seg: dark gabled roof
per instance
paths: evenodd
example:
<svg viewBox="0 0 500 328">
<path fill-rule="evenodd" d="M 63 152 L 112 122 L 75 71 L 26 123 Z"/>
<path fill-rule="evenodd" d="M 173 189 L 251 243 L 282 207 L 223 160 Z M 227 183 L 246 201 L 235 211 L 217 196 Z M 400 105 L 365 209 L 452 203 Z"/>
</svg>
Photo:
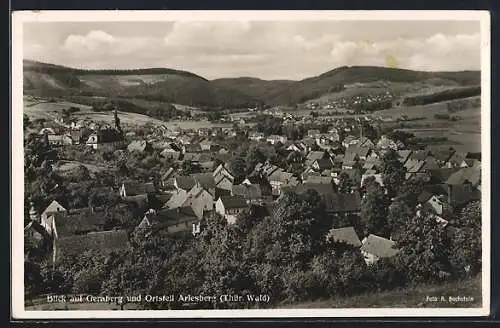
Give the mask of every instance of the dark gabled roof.
<svg viewBox="0 0 500 328">
<path fill-rule="evenodd" d="M 159 211 L 155 214 L 146 216 L 151 225 L 155 227 L 166 227 L 170 226 L 175 225 L 182 222 L 188 222 L 197 221 L 198 219 L 192 208 L 189 206 L 173 209 L 163 209 Z"/>
<path fill-rule="evenodd" d="M 172 193 L 160 193 L 155 195 L 156 200 L 163 204 L 164 204 L 170 200 L 172 196 Z"/>
<path fill-rule="evenodd" d="M 118 131 L 118 130 L 111 128 L 107 129 L 102 129 L 97 132 L 97 141 L 100 143 L 112 142 L 124 140 L 123 134 Z"/>
<path fill-rule="evenodd" d="M 283 183 L 284 184 L 293 183 L 293 185 L 296 179 L 293 175 L 293 173 L 283 171 L 283 170 L 279 168 L 275 170 L 268 176 L 269 181 L 278 181 Z"/>
<path fill-rule="evenodd" d="M 101 231 L 105 223 L 105 217 L 106 213 L 103 211 L 95 211 L 93 212 L 89 209 L 85 209 L 75 213 L 61 212 L 53 214 L 55 220 L 55 224 L 58 237 L 61 237 L 86 233 L 94 231 Z"/>
<path fill-rule="evenodd" d="M 245 198 L 241 196 L 220 196 L 220 198 L 223 204 L 225 209 L 242 208 L 248 207 Z"/>
<path fill-rule="evenodd" d="M 216 185 L 214 177 L 212 173 L 195 173 L 190 175 L 194 180 L 196 182 L 200 184 L 203 188 L 208 189 L 206 190 L 215 188 Z"/>
<path fill-rule="evenodd" d="M 427 150 L 421 150 L 419 151 L 415 151 L 411 154 L 410 159 L 410 160 L 419 161 L 424 161 L 427 156 L 429 155 L 429 151 Z"/>
<path fill-rule="evenodd" d="M 77 235 L 62 237 L 56 240 L 57 250 L 57 259 L 59 259 L 63 256 L 73 255 L 77 255 L 89 250 L 99 250 L 107 253 L 115 251 L 115 252 L 123 250 L 129 247 L 129 241 L 127 232 L 124 230 L 113 230 L 111 231 L 106 231 L 94 232 L 82 235 Z"/>
<path fill-rule="evenodd" d="M 127 196 L 133 196 L 145 194 L 154 193 L 156 192 L 156 188 L 152 182 L 144 183 L 137 182 L 133 181 L 125 181 L 127 182 L 123 182 Z"/>
<path fill-rule="evenodd" d="M 242 196 L 247 199 L 257 199 L 262 197 L 262 195 L 261 188 L 259 184 L 241 184 L 239 185 L 233 185 L 232 187 L 232 191 L 233 195 L 237 195 Z"/>
<path fill-rule="evenodd" d="M 363 251 L 381 258 L 387 258 L 395 256 L 399 251 L 399 250 L 395 248 L 395 242 L 382 237 L 375 235 L 371 234 L 363 241 L 363 245 L 361 247 L 361 251 Z"/>
<path fill-rule="evenodd" d="M 446 180 L 454 173 L 461 169 L 459 168 L 440 168 L 438 169 L 431 169 L 427 170 L 427 171 L 430 176 L 430 183 L 436 184 L 440 184 L 446 182 Z"/>
<path fill-rule="evenodd" d="M 177 187 L 184 190 L 189 190 L 194 186 L 196 182 L 194 178 L 191 176 L 176 176 L 175 179 L 177 183 Z"/>
<path fill-rule="evenodd" d="M 147 194 L 138 194 L 140 195 L 128 196 L 123 198 L 125 202 L 133 203 L 139 206 L 143 206 L 147 204 L 149 200 Z"/>
<path fill-rule="evenodd" d="M 432 154 L 438 161 L 443 162 L 447 162 L 453 154 L 455 152 L 448 149 L 432 149 L 431 147 L 430 151 Z"/>
<path fill-rule="evenodd" d="M 327 235 L 327 239 L 336 242 L 344 242 L 355 247 L 359 247 L 362 245 L 360 240 L 358 236 L 353 227 L 345 227 L 343 228 L 331 229 Z"/>
<path fill-rule="evenodd" d="M 423 190 L 421 194 L 418 197 L 418 203 L 422 203 L 426 202 L 432 197 L 434 193 L 433 193 L 428 190 Z"/>
<path fill-rule="evenodd" d="M 322 159 L 318 159 L 315 161 L 318 165 L 320 170 L 331 169 L 333 166 L 333 164 L 330 158 L 320 158 Z"/>
<path fill-rule="evenodd" d="M 472 185 L 476 186 L 480 184 L 481 178 L 481 169 L 477 167 L 468 167 L 466 168 L 462 168 L 450 175 L 446 181 L 447 184 L 456 185 L 462 184 L 468 180 Z"/>
</svg>

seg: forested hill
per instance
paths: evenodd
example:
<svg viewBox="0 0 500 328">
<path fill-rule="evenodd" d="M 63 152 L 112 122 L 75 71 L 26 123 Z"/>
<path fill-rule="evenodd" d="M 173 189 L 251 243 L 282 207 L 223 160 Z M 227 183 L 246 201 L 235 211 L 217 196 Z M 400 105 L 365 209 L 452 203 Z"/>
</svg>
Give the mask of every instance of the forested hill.
<svg viewBox="0 0 500 328">
<path fill-rule="evenodd" d="M 275 105 L 294 105 L 330 94 L 342 92 L 348 85 L 381 81 L 392 83 L 419 83 L 435 85 L 460 86 L 480 84 L 480 71 L 444 72 L 425 72 L 391 68 L 366 66 L 340 67 L 319 75 L 298 81 L 284 80 L 264 80 L 246 77 L 209 80 L 190 72 L 166 68 L 152 68 L 125 70 L 88 70 L 24 60 L 24 93 L 45 96 L 60 96 L 75 95 L 141 98 L 209 108 L 240 108 L 257 106 L 262 104 Z"/>
</svg>

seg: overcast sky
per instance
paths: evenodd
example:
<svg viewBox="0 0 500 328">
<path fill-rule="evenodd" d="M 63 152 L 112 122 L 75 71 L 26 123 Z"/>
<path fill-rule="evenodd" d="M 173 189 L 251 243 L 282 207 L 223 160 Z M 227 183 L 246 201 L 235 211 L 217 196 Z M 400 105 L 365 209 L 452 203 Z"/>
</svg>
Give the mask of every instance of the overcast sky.
<svg viewBox="0 0 500 328">
<path fill-rule="evenodd" d="M 467 21 L 311 21 L 279 22 L 186 22 L 34 22 L 24 23 L 24 58 L 74 67 L 89 68 L 134 68 L 165 67 L 189 71 L 210 79 L 226 77 L 250 76 L 266 79 L 300 79 L 320 74 L 337 67 L 347 65 L 365 65 L 388 66 L 420 70 L 480 70 L 480 41 L 479 22 Z"/>
</svg>

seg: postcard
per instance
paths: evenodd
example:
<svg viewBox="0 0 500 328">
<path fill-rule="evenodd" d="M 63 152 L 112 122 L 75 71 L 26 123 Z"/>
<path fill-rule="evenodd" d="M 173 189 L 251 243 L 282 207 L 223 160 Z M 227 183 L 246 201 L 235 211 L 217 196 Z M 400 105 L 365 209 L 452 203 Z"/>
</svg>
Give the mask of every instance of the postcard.
<svg viewBox="0 0 500 328">
<path fill-rule="evenodd" d="M 490 15 L 482 11 L 116 11 L 19 11 L 12 14 L 12 142 L 11 293 L 13 318 L 232 318 L 482 316 L 490 312 Z"/>
</svg>

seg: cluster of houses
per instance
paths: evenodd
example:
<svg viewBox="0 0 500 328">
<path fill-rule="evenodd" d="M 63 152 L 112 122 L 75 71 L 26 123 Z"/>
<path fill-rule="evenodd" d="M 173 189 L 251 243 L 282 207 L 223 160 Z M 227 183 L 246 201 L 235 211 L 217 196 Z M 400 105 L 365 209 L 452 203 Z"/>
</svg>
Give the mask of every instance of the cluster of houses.
<svg viewBox="0 0 500 328">
<path fill-rule="evenodd" d="M 357 105 L 368 103 L 376 103 L 386 101 L 393 101 L 394 97 L 389 91 L 385 91 L 387 92 L 381 93 L 358 95 L 348 98 L 344 97 L 336 99 L 326 101 L 321 103 L 317 102 L 308 102 L 305 106 L 306 109 L 315 110 L 346 110 L 355 109 Z M 394 106 L 397 106 L 397 103 L 394 103 Z"/>
<path fill-rule="evenodd" d="M 45 138 L 50 145 L 55 146 L 82 145 L 86 145 L 95 149 L 115 150 L 124 147 L 126 144 L 125 136 L 120 126 L 120 123 L 116 109 L 114 112 L 114 126 L 107 125 L 100 125 L 94 122 L 82 120 L 72 120 L 68 122 L 58 117 L 55 121 L 60 125 L 56 127 L 44 127 L 39 132 L 39 136 Z"/>
<path fill-rule="evenodd" d="M 308 131 L 308 138 L 325 147 L 320 150 L 311 150 L 312 144 L 304 141 L 289 143 L 286 149 L 305 155 L 304 170 L 300 176 L 268 162 L 258 163 L 243 181 L 237 184 L 225 161 L 216 166 L 213 156 L 201 172 L 184 175 L 172 167 L 163 174 L 159 183 L 147 182 L 124 181 L 116 191 L 125 202 L 136 202 L 148 209 L 133 233 L 143 232 L 146 237 L 153 231 L 159 229 L 171 234 L 180 233 L 198 235 L 203 228 L 204 219 L 210 213 L 218 213 L 230 224 L 236 223 L 241 216 L 251 211 L 252 207 L 262 208 L 263 215 L 271 215 L 274 206 L 286 192 L 301 194 L 314 189 L 325 202 L 326 210 L 333 216 L 359 216 L 361 212 L 361 202 L 364 196 L 363 186 L 369 178 L 383 186 L 382 171 L 382 155 L 389 149 L 395 150 L 406 170 L 406 179 L 420 178 L 425 182 L 425 189 L 418 198 L 418 211 L 424 209 L 433 213 L 438 221 L 448 224 L 460 208 L 481 197 L 481 162 L 479 154 L 457 152 L 449 149 L 413 151 L 406 148 L 398 141 L 385 137 L 375 141 L 365 137 L 348 136 L 341 141 L 346 149 L 344 154 L 333 154 L 323 141 L 334 139 L 338 132 L 332 129 L 325 135 L 316 130 Z M 105 213 L 101 209 L 91 208 L 68 210 L 54 200 L 41 215 L 31 212 L 32 221 L 25 229 L 27 236 L 49 241 L 55 263 L 62 254 L 80 252 L 84 249 L 119 250 L 127 245 L 127 232 L 120 230 L 104 231 Z M 371 234 L 360 240 L 352 227 L 333 227 L 328 237 L 340 241 L 344 241 L 360 248 L 368 264 L 374 263 L 377 259 L 396 255 L 393 240 Z M 207 156 L 209 150 L 214 157 L 222 155 L 217 148 L 211 149 L 212 145 L 191 144 L 187 141 L 180 148 L 166 151 Z M 352 183 L 350 190 L 340 192 L 338 187 L 342 176 L 348 176 Z M 145 144 L 137 144 L 141 151 L 145 151 Z M 200 160 L 193 155 L 191 161 Z"/>
<path fill-rule="evenodd" d="M 455 151 L 451 149 L 428 148 L 420 151 L 407 150 L 402 142 L 383 136 L 378 140 L 352 134 L 355 125 L 341 122 L 324 133 L 317 129 L 310 129 L 302 140 L 293 142 L 281 135 L 266 135 L 260 132 L 247 132 L 247 138 L 252 142 L 265 142 L 272 145 L 281 144 L 286 151 L 300 153 L 305 159 L 302 173 L 290 172 L 267 161 L 257 164 L 241 183 L 235 183 L 235 178 L 226 164 L 232 156 L 230 152 L 215 141 L 213 137 L 223 135 L 229 138 L 235 135 L 233 128 L 202 128 L 196 131 L 185 132 L 160 127 L 144 141 L 139 139 L 128 143 L 127 150 L 133 152 L 160 151 L 160 155 L 177 163 L 190 162 L 198 167 L 198 172 L 183 176 L 173 165 L 162 175 L 159 182 L 149 182 L 123 181 L 115 190 L 125 202 L 133 202 L 147 209 L 134 231 L 146 237 L 154 230 L 161 230 L 171 234 L 182 233 L 197 235 L 202 231 L 204 219 L 211 213 L 218 213 L 230 224 L 236 223 L 241 216 L 258 207 L 262 215 L 271 215 L 274 207 L 286 192 L 301 194 L 313 189 L 322 197 L 329 215 L 343 217 L 360 215 L 366 180 L 376 181 L 383 187 L 382 170 L 382 156 L 389 150 L 395 150 L 406 171 L 406 180 L 419 178 L 425 182 L 425 189 L 418 198 L 418 211 L 425 210 L 434 214 L 437 220 L 446 224 L 452 221 L 456 212 L 471 201 L 481 200 L 481 154 Z M 54 200 L 40 215 L 32 208 L 30 212 L 31 222 L 25 228 L 26 236 L 50 250 L 55 264 L 64 254 L 77 254 L 87 249 L 118 251 L 127 246 L 128 234 L 125 230 L 105 230 L 105 210 L 97 208 L 67 209 Z M 360 248 L 368 265 L 374 263 L 377 259 L 394 256 L 397 252 L 391 239 L 371 234 L 360 240 L 353 227 L 333 227 L 328 237 L 338 241 L 343 241 Z M 78 139 L 92 148 L 116 149 L 125 147 L 125 138 L 115 111 L 115 127 L 92 131 L 87 137 Z M 69 135 L 60 136 L 47 129 L 43 133 L 52 143 Z M 341 179 L 347 176 L 352 182 L 350 190 L 339 190 Z M 68 130 L 78 138 L 77 128 Z M 338 152 L 340 145 L 344 148 L 343 152 Z"/>
</svg>

